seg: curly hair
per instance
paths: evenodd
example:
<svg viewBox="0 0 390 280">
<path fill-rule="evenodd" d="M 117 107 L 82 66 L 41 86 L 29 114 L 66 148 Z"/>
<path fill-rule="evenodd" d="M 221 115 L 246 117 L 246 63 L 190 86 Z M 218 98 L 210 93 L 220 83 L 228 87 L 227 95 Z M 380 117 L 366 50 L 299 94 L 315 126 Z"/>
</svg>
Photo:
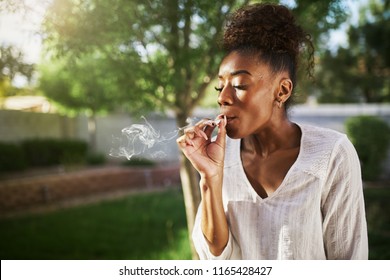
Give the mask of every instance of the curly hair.
<svg viewBox="0 0 390 280">
<path fill-rule="evenodd" d="M 224 50 L 228 52 L 235 51 L 243 53 L 258 54 L 261 61 L 269 64 L 273 72 L 275 73 L 287 70 L 294 85 L 296 84 L 296 74 L 300 61 L 300 57 L 303 52 L 307 51 L 307 73 L 311 78 L 314 67 L 314 47 L 311 41 L 311 36 L 302 29 L 297 23 L 291 11 L 282 5 L 268 4 L 261 3 L 245 6 L 237 10 L 228 17 L 225 26 L 222 45 Z"/>
</svg>

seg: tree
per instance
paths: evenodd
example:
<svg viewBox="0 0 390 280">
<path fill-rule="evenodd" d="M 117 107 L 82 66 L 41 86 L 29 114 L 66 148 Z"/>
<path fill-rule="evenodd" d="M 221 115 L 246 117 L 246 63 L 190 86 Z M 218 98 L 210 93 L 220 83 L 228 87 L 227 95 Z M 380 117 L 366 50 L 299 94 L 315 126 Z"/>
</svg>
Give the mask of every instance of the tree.
<svg viewBox="0 0 390 280">
<path fill-rule="evenodd" d="M 20 50 L 15 47 L 11 46 L 0 46 L 0 97 L 5 97 L 15 95 L 18 90 L 17 90 L 12 84 L 17 76 L 25 77 L 29 81 L 31 81 L 34 71 L 34 65 L 24 62 L 24 55 Z"/>
<path fill-rule="evenodd" d="M 0 12 L 3 11 L 14 11 L 18 10 L 25 9 L 25 3 L 23 0 L 19 1 L 15 0 L 0 0 Z"/>
<path fill-rule="evenodd" d="M 222 57 L 218 42 L 222 32 L 223 23 L 227 14 L 238 6 L 249 2 L 248 0 L 202 1 L 188 0 L 161 0 L 155 1 L 135 0 L 131 1 L 121 0 L 87 0 L 83 1 L 69 0 L 54 0 L 48 11 L 45 23 L 46 44 L 56 51 L 57 56 L 68 57 L 76 61 L 86 53 L 93 53 L 97 50 L 111 60 L 131 68 L 126 74 L 138 76 L 130 87 L 125 74 L 116 72 L 121 78 L 118 87 L 123 94 L 140 98 L 142 103 L 149 105 L 152 100 L 155 109 L 169 108 L 175 112 L 178 127 L 183 127 L 196 106 L 205 95 L 208 86 L 216 74 L 219 63 Z M 189 231 L 192 231 L 195 214 L 200 200 L 197 175 L 188 160 L 181 156 L 181 176 Z M 333 24 L 328 24 L 329 18 L 336 18 L 331 13 L 338 9 L 338 1 L 301 1 L 294 6 L 294 11 L 300 15 L 300 20 L 304 23 L 306 19 L 312 19 L 314 27 L 319 25 L 324 30 Z M 307 15 L 316 14 L 317 18 Z"/>
<path fill-rule="evenodd" d="M 320 102 L 339 102 L 343 103 L 352 102 L 381 102 L 390 101 L 390 56 L 388 51 L 390 48 L 390 21 L 389 14 L 384 11 L 389 11 L 390 1 L 378 1 L 372 0 L 360 12 L 361 15 L 359 24 L 356 26 L 350 25 L 348 32 L 348 40 L 349 46 L 345 48 L 339 48 L 335 54 L 329 51 L 325 52 L 321 60 L 321 69 L 319 73 Z"/>
<path fill-rule="evenodd" d="M 68 113 L 75 112 L 85 112 L 89 119 L 90 148 L 92 152 L 96 152 L 96 114 L 110 112 L 120 107 L 122 102 L 127 98 L 132 100 L 132 110 L 139 108 L 139 101 L 135 100 L 135 96 L 126 97 L 120 89 L 132 83 L 141 81 L 133 76 L 128 75 L 126 80 L 123 79 L 123 71 L 127 73 L 126 69 L 120 68 L 117 63 L 111 62 L 103 53 L 97 52 L 84 54 L 76 60 L 65 57 L 56 59 L 52 58 L 40 66 L 40 73 L 39 88 L 44 92 L 47 97 L 55 102 Z M 145 99 L 142 104 L 145 108 Z"/>
</svg>

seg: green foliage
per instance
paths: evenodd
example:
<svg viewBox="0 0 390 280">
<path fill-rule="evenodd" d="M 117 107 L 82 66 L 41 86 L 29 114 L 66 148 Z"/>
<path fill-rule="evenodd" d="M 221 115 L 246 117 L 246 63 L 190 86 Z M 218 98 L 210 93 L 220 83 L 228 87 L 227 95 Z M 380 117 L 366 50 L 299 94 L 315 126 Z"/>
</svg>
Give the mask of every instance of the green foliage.
<svg viewBox="0 0 390 280">
<path fill-rule="evenodd" d="M 218 43 L 221 37 L 223 24 L 227 14 L 242 5 L 251 2 L 246 0 L 206 1 L 180 1 L 166 0 L 150 1 L 136 0 L 132 1 L 120 0 L 109 1 L 97 0 L 78 1 L 74 0 L 54 0 L 49 7 L 44 26 L 46 38 L 45 44 L 50 51 L 67 62 L 61 71 L 68 71 L 72 74 L 68 80 L 72 83 L 79 84 L 80 96 L 88 96 L 96 110 L 109 104 L 127 111 L 150 109 L 156 110 L 173 109 L 176 113 L 180 122 L 184 125 L 187 118 L 209 89 L 208 85 L 216 75 L 223 54 Z M 336 28 L 345 18 L 345 13 L 340 0 L 316 1 L 299 0 L 292 8 L 300 23 L 313 34 L 315 43 L 319 42 L 320 35 L 331 28 Z M 75 106 L 64 100 L 60 84 L 56 90 L 43 89 L 47 95 L 57 94 L 54 99 L 70 107 Z M 67 94 L 69 100 L 80 100 L 74 96 L 76 89 L 72 85 Z M 93 101 L 96 96 L 107 97 L 99 102 Z M 89 77 L 92 87 L 87 86 L 88 82 L 82 76 Z M 90 58 L 99 65 L 84 62 Z M 61 72 L 52 75 L 54 79 L 61 76 Z M 99 84 L 109 78 L 110 83 Z M 110 91 L 106 88 L 110 84 Z"/>
<path fill-rule="evenodd" d="M 387 156 L 387 152 L 389 148 L 390 140 L 390 129 L 388 124 L 380 118 L 372 116 L 359 116 L 355 117 L 352 117 L 346 120 L 346 131 L 355 147 L 361 161 L 363 180 L 375 180 L 379 178 L 382 170 L 382 162 Z"/>
<path fill-rule="evenodd" d="M 86 162 L 87 160 L 88 165 L 94 166 L 99 165 L 103 165 L 107 160 L 105 155 L 104 154 L 94 153 L 88 153 Z"/>
<path fill-rule="evenodd" d="M 324 40 L 327 40 L 329 36 L 328 31 L 333 29 L 337 29 L 340 25 L 346 21 L 348 15 L 346 9 L 345 2 L 338 0 L 330 0 L 326 1 L 318 0 L 297 0 L 293 6 L 292 10 L 301 26 L 312 36 L 316 48 L 320 48 Z"/>
<path fill-rule="evenodd" d="M 355 63 L 354 58 L 349 49 L 340 48 L 338 51 L 336 56 L 329 51 L 327 51 L 322 55 L 318 83 L 321 93 L 318 99 L 319 103 L 356 103 L 363 100 L 360 90 L 351 85 L 354 83 L 359 81 L 356 81 L 362 77 L 358 76 L 355 76 L 353 63 Z"/>
<path fill-rule="evenodd" d="M 147 158 L 132 157 L 131 159 L 123 162 L 122 165 L 126 166 L 135 167 L 151 167 L 156 165 L 156 162 L 152 160 L 146 159 Z"/>
<path fill-rule="evenodd" d="M 22 51 L 13 46 L 0 46 L 0 81 L 6 76 L 13 80 L 17 74 L 21 75 L 25 77 L 30 80 L 32 76 L 34 69 L 34 65 L 30 64 L 24 62 L 24 55 Z"/>
<path fill-rule="evenodd" d="M 105 61 L 106 57 L 95 53 L 90 55 L 84 55 L 75 62 L 66 58 L 60 59 L 53 59 L 40 67 L 41 75 L 39 86 L 47 97 L 59 104 L 69 112 L 85 112 L 91 115 L 103 112 L 111 111 L 123 102 L 124 96 L 120 96 L 117 86 L 117 77 L 114 76 L 116 72 L 108 69 Z"/>
<path fill-rule="evenodd" d="M 390 25 L 389 14 L 385 11 L 389 9 L 389 1 L 370 1 L 367 6 L 362 8 L 361 13 L 360 21 L 358 26 L 350 26 L 348 32 L 348 46 L 340 48 L 334 53 L 327 51 L 321 56 L 320 67 L 317 77 L 318 89 L 322 92 L 319 96 L 319 101 L 326 103 L 369 102 L 386 102 L 390 101 L 390 56 L 388 51 L 390 47 Z"/>
<path fill-rule="evenodd" d="M 88 153 L 88 147 L 86 142 L 79 140 L 57 139 L 27 139 L 18 144 L 14 143 L 0 143 L 0 172 L 14 171 L 18 171 L 33 167 L 45 167 L 59 165 L 63 165 L 67 167 L 71 167 L 77 165 L 82 165 L 86 164 L 91 165 L 101 165 L 106 162 L 106 158 L 104 154 Z M 152 162 L 143 161 L 138 164 L 141 165 L 147 165 L 151 166 Z"/>
<path fill-rule="evenodd" d="M 22 149 L 19 145 L 12 143 L 0 143 L 0 172 L 15 171 L 26 169 L 27 165 L 23 150 Z"/>
<path fill-rule="evenodd" d="M 384 185 L 382 186 L 375 186 L 371 188 L 368 186 L 364 190 L 366 210 L 366 214 L 369 242 L 369 259 L 390 259 L 390 240 L 388 235 L 390 228 L 390 215 L 385 214 L 390 212 L 390 206 L 389 202 L 390 198 L 390 192 L 389 185 Z"/>
<path fill-rule="evenodd" d="M 30 140 L 26 140 L 21 143 L 22 148 L 29 166 L 49 166 L 61 164 L 69 165 L 70 164 L 79 164 L 85 162 L 88 146 L 84 141 L 78 140 L 47 139 L 32 139 Z"/>
<path fill-rule="evenodd" d="M 22 51 L 13 46 L 6 46 L 0 45 L 0 98 L 14 95 L 19 91 L 12 84 L 16 76 L 20 76 L 24 77 L 29 81 L 31 81 L 33 74 L 35 70 L 35 65 L 24 62 L 24 55 Z"/>
<path fill-rule="evenodd" d="M 89 0 L 82 3 L 72 0 L 54 0 L 49 8 L 45 22 L 46 44 L 55 54 L 69 62 L 74 62 L 75 79 L 70 79 L 72 83 L 90 74 L 92 84 L 109 77 L 114 86 L 109 90 L 102 86 L 94 85 L 102 91 L 93 92 L 93 96 L 106 96 L 112 99 L 101 102 L 93 102 L 97 108 L 110 104 L 127 111 L 142 110 L 161 110 L 169 108 L 187 116 L 205 94 L 205 88 L 210 82 L 210 77 L 215 75 L 221 55 L 216 42 L 221 31 L 225 15 L 235 6 L 246 1 L 243 0 L 218 2 L 202 1 L 135 1 L 116 0 L 112 1 Z M 86 65 L 83 71 L 76 71 L 81 66 L 77 63 L 95 55 L 93 61 L 99 60 L 100 65 Z M 83 86 L 80 94 L 87 96 L 89 91 Z M 48 95 L 51 90 L 44 90 Z M 79 84 L 86 85 L 85 81 Z"/>
</svg>

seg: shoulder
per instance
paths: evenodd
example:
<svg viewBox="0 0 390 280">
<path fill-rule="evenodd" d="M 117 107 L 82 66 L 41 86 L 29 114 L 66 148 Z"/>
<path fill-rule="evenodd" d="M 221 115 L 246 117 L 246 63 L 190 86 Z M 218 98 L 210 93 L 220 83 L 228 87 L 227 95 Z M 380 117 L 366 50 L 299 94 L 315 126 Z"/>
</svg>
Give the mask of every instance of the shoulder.
<svg viewBox="0 0 390 280">
<path fill-rule="evenodd" d="M 331 129 L 304 124 L 298 124 L 302 132 L 303 140 L 304 140 L 304 144 L 309 145 L 307 144 L 325 145 L 325 147 L 328 142 L 331 147 L 335 142 L 336 142 L 346 138 L 346 134 Z"/>
<path fill-rule="evenodd" d="M 356 157 L 356 151 L 346 135 L 337 131 L 331 129 L 307 125 L 298 124 L 302 131 L 301 150 L 300 155 L 302 158 L 301 162 L 304 169 L 308 172 L 321 177 L 326 175 L 330 164 L 335 160 L 341 160 L 351 156 Z"/>
</svg>

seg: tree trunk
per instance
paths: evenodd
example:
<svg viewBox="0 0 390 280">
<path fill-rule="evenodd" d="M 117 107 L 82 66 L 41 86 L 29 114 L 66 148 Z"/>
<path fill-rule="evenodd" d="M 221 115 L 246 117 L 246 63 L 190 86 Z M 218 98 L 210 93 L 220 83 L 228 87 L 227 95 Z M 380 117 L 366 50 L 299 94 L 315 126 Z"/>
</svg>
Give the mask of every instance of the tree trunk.
<svg viewBox="0 0 390 280">
<path fill-rule="evenodd" d="M 199 178 L 197 172 L 187 158 L 181 153 L 180 158 L 180 174 L 182 187 L 184 198 L 186 213 L 188 231 L 192 254 L 192 259 L 199 259 L 197 254 L 193 245 L 191 234 L 194 226 L 194 222 L 197 210 L 201 199 L 199 187 Z M 183 114 L 177 116 L 177 123 L 179 127 L 185 126 L 187 117 Z"/>
<path fill-rule="evenodd" d="M 96 124 L 97 126 L 96 118 L 96 114 L 94 113 L 88 117 L 88 126 L 89 144 L 89 148 L 90 152 L 95 153 L 97 150 L 97 141 Z"/>
</svg>

